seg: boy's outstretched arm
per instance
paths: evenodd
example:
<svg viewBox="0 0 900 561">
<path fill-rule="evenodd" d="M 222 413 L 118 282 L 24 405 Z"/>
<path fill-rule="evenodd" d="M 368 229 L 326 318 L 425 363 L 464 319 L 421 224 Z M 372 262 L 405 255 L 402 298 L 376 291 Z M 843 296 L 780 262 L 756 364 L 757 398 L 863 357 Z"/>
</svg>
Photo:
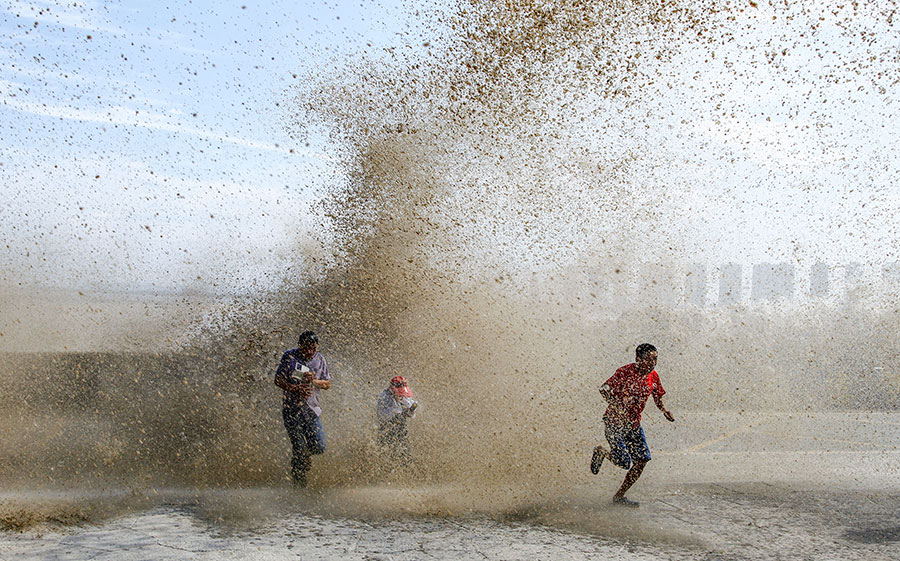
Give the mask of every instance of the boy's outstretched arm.
<svg viewBox="0 0 900 561">
<path fill-rule="evenodd" d="M 663 397 L 654 395 L 654 401 L 656 405 L 660 410 L 668 421 L 673 422 L 675 420 L 673 415 L 666 407 L 663 400 Z"/>
</svg>

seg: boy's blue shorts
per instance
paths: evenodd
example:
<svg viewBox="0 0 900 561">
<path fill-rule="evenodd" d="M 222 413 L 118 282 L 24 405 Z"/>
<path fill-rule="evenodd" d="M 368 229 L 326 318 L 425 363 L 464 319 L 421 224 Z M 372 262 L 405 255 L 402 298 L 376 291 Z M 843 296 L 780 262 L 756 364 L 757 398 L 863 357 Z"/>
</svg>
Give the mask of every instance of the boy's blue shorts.
<svg viewBox="0 0 900 561">
<path fill-rule="evenodd" d="M 631 467 L 633 462 L 642 461 L 647 462 L 651 460 L 651 454 L 641 425 L 636 428 L 628 425 L 616 425 L 605 423 L 605 435 L 610 447 L 611 461 L 619 467 L 627 470 Z"/>
</svg>

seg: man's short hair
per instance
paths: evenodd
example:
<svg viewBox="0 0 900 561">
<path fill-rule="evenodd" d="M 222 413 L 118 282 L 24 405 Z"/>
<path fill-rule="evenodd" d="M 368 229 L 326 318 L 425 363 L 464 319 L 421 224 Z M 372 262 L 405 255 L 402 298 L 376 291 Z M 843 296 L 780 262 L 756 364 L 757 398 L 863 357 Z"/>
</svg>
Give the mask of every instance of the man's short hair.
<svg viewBox="0 0 900 561">
<path fill-rule="evenodd" d="M 636 357 L 641 358 L 652 352 L 657 352 L 657 348 L 653 345 L 648 343 L 644 343 L 637 346 L 635 352 Z"/>
<path fill-rule="evenodd" d="M 312 331 L 304 331 L 299 335 L 298 340 L 298 346 L 306 346 L 314 344 L 318 344 L 318 338 L 316 334 Z"/>
</svg>

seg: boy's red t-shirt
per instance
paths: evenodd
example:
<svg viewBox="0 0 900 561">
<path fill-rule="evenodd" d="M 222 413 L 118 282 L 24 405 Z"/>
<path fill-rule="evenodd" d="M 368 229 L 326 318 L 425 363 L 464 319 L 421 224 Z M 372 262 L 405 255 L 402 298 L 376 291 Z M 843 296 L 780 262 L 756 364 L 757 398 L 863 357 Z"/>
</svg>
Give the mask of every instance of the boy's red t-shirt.
<svg viewBox="0 0 900 561">
<path fill-rule="evenodd" d="M 603 416 L 604 420 L 612 424 L 622 425 L 630 422 L 635 429 L 640 425 L 642 412 L 648 399 L 652 394 L 656 400 L 666 393 L 661 384 L 659 376 L 655 370 L 644 376 L 638 373 L 635 364 L 632 363 L 621 367 L 605 382 L 609 387 L 613 397 Z"/>
</svg>

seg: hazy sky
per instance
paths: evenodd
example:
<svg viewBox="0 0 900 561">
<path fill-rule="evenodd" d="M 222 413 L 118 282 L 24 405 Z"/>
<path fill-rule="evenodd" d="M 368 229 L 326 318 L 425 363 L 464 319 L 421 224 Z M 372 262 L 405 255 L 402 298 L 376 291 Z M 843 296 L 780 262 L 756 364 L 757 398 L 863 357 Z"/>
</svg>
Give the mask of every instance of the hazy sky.
<svg viewBox="0 0 900 561">
<path fill-rule="evenodd" d="M 309 72 L 361 51 L 423 44 L 413 11 L 395 3 L 352 2 L 170 3 L 166 6 L 141 2 L 5 2 L 0 5 L 0 260 L 2 285 L 48 285 L 141 290 L 251 290 L 273 286 L 302 233 L 319 225 L 305 205 L 317 197 L 331 172 L 326 145 L 297 143 L 286 132 L 291 86 Z M 900 51 L 897 29 L 884 19 L 857 17 L 848 31 L 828 9 L 809 3 L 809 14 L 790 22 L 779 21 L 765 5 L 742 14 L 733 22 L 735 39 L 714 49 L 692 47 L 677 57 L 643 107 L 641 142 L 659 155 L 648 167 L 652 180 L 670 186 L 669 219 L 687 225 L 693 236 L 681 241 L 686 252 L 709 261 L 822 260 L 834 262 L 897 260 L 893 242 L 900 233 L 898 127 L 897 61 L 878 58 L 878 53 Z"/>
<path fill-rule="evenodd" d="M 247 3 L 175 2 L 166 6 L 143 2 L 22 2 L 0 3 L 0 188 L 3 194 L 0 209 L 2 284 L 32 283 L 155 290 L 193 285 L 205 291 L 215 283 L 247 289 L 284 265 L 278 254 L 290 250 L 298 233 L 312 226 L 302 204 L 314 198 L 328 161 L 318 148 L 292 142 L 285 129 L 290 88 L 308 69 L 326 65 L 346 53 L 402 42 L 405 25 L 401 10 L 389 2 L 286 2 Z"/>
</svg>

